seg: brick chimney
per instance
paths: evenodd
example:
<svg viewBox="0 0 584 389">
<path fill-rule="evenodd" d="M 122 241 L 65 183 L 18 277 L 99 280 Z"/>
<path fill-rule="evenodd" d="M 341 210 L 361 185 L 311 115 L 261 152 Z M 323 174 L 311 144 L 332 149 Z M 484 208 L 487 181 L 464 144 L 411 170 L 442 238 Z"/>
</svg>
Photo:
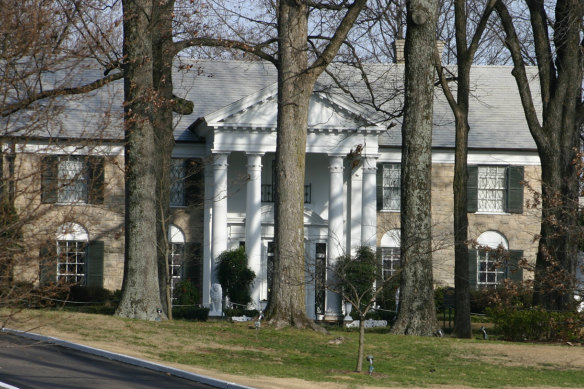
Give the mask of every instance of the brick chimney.
<svg viewBox="0 0 584 389">
<path fill-rule="evenodd" d="M 405 39 L 397 39 L 393 42 L 393 46 L 395 57 L 395 63 L 401 64 L 405 63 L 405 58 L 404 54 L 405 46 Z M 436 44 L 437 49 L 441 57 L 445 46 L 445 42 L 437 39 Z"/>
</svg>

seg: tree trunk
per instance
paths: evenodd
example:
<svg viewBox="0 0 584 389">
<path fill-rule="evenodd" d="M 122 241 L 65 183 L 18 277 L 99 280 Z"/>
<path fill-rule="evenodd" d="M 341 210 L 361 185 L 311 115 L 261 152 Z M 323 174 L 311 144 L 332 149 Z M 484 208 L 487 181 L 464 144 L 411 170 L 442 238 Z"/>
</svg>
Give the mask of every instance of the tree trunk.
<svg viewBox="0 0 584 389">
<path fill-rule="evenodd" d="M 541 235 L 539 243 L 534 284 L 534 296 L 533 303 L 551 310 L 570 310 L 574 308 L 573 292 L 576 286 L 574 277 L 576 273 L 578 244 L 578 179 L 577 170 L 573 163 L 577 157 L 576 152 L 579 142 L 577 130 L 573 130 L 574 139 L 571 153 L 569 148 L 561 148 L 566 151 L 561 153 L 558 148 L 549 148 L 558 150 L 557 152 L 544 153 L 540 152 L 542 167 L 542 216 Z M 566 128 L 558 126 L 555 131 L 559 133 Z"/>
<path fill-rule="evenodd" d="M 402 275 L 400 289 L 401 293 L 400 306 L 396 322 L 391 331 L 396 334 L 421 335 L 431 335 L 437 330 L 433 288 L 431 230 L 431 151 L 434 74 L 435 31 L 438 9 L 436 0 L 415 0 L 407 4 L 408 21 L 405 50 L 405 96 L 404 119 L 402 130 L 402 186 L 401 209 L 401 250 Z"/>
<path fill-rule="evenodd" d="M 279 48 L 277 137 L 276 160 L 275 239 L 275 253 L 273 291 L 267 314 L 268 319 L 277 326 L 294 325 L 298 327 L 312 326 L 312 321 L 308 317 L 305 310 L 304 225 L 303 221 L 304 199 L 305 155 L 309 103 L 314 81 L 304 73 L 308 65 L 307 52 L 307 7 L 304 3 L 285 0 L 280 2 L 278 19 Z"/>
<path fill-rule="evenodd" d="M 125 150 L 126 185 L 125 196 L 125 265 L 121 300 L 115 314 L 124 317 L 153 320 L 159 317 L 157 311 L 161 306 L 158 282 L 156 246 L 156 199 L 152 190 L 156 185 L 155 162 L 155 147 L 152 118 L 153 83 L 152 78 L 152 50 L 149 19 L 151 15 L 152 2 L 147 0 L 123 0 L 124 18 L 124 44 L 125 70 L 124 85 L 125 113 L 124 118 L 126 145 Z"/>
<path fill-rule="evenodd" d="M 273 290 L 267 313 L 268 319 L 278 327 L 292 325 L 299 327 L 309 326 L 315 329 L 320 330 L 306 314 L 305 298 L 304 225 L 303 221 L 304 197 L 305 159 L 309 101 L 317 78 L 334 58 L 356 19 L 366 4 L 366 0 L 357 0 L 348 6 L 346 12 L 326 47 L 309 67 L 308 62 L 308 4 L 302 1 L 284 0 L 278 3 L 278 56 L 277 60 L 278 74 L 278 101 L 276 163 L 275 236 L 275 249 Z"/>
<path fill-rule="evenodd" d="M 364 355 L 365 333 L 365 315 L 361 315 L 360 319 L 359 328 L 359 336 L 358 353 L 358 357 L 356 369 L 356 372 L 362 372 L 363 359 Z"/>
<path fill-rule="evenodd" d="M 578 239 L 574 236 L 577 229 L 578 199 L 579 194 L 577 164 L 580 141 L 579 137 L 583 112 L 581 88 L 583 77 L 580 35 L 584 10 L 579 0 L 557 0 L 555 9 L 554 40 L 555 52 L 552 52 L 552 43 L 548 37 L 549 19 L 543 3 L 529 0 L 527 4 L 530 12 L 530 19 L 539 74 L 540 94 L 542 105 L 542 124 L 537 115 L 520 46 L 511 15 L 503 2 L 498 2 L 496 7 L 506 34 L 506 45 L 510 50 L 514 65 L 513 73 L 515 77 L 529 129 L 537 145 L 541 166 L 542 200 L 542 214 L 540 240 L 536 262 L 533 302 L 552 310 L 572 309 Z"/>
<path fill-rule="evenodd" d="M 172 319 L 171 281 L 168 260 L 170 247 L 168 234 L 170 213 L 170 195 L 172 152 L 175 144 L 173 132 L 173 96 L 172 63 L 174 57 L 172 35 L 172 17 L 174 9 L 174 0 L 159 1 L 153 12 L 152 44 L 153 48 L 153 81 L 154 87 L 157 92 L 157 99 L 158 103 L 153 113 L 154 123 L 154 132 L 157 150 L 155 155 L 156 165 L 157 237 L 158 273 L 160 293 L 163 311 L 167 314 L 168 318 Z"/>
</svg>

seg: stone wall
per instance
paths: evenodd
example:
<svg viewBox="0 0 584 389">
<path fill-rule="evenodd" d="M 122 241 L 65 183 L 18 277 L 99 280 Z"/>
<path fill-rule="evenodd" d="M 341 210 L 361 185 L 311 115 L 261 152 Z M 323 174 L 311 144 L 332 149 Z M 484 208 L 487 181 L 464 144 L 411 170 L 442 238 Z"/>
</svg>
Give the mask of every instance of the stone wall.
<svg viewBox="0 0 584 389">
<path fill-rule="evenodd" d="M 537 238 L 540 228 L 540 222 L 541 210 L 533 205 L 533 193 L 541 191 L 540 166 L 525 166 L 524 174 L 526 185 L 524 189 L 524 205 L 522 214 L 489 214 L 469 213 L 469 240 L 475 240 L 485 231 L 496 231 L 503 235 L 507 238 L 510 250 L 523 250 L 524 257 L 531 263 L 535 263 L 538 243 Z M 453 199 L 452 186 L 454 171 L 454 164 L 434 164 L 432 174 L 432 187 L 433 263 L 434 280 L 437 286 L 454 285 L 454 252 L 453 229 Z M 399 212 L 378 212 L 378 246 L 384 233 L 394 228 L 400 228 Z M 532 274 L 524 271 L 524 278 L 531 278 Z"/>
</svg>

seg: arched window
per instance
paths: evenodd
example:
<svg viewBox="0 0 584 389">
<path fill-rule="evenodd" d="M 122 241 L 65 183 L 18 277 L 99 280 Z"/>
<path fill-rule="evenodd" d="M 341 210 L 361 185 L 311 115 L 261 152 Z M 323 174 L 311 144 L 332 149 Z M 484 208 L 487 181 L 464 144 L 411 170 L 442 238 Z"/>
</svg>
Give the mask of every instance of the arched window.
<svg viewBox="0 0 584 389">
<path fill-rule="evenodd" d="M 84 285 L 86 284 L 88 243 L 88 234 L 86 229 L 80 225 L 75 223 L 67 223 L 60 226 L 57 231 L 57 282 L 63 283 Z"/>
<path fill-rule="evenodd" d="M 495 231 L 487 231 L 480 235 L 477 241 L 479 248 L 477 259 L 477 284 L 481 287 L 490 287 L 495 286 L 505 278 L 505 269 L 503 265 L 509 246 L 506 238 L 501 234 Z"/>
<path fill-rule="evenodd" d="M 401 248 L 400 247 L 401 237 L 399 229 L 392 229 L 384 234 L 381 240 L 381 244 L 380 248 L 381 254 L 381 266 L 383 279 L 386 280 L 395 275 L 396 271 L 399 269 L 400 263 Z"/>
<path fill-rule="evenodd" d="M 184 275 L 184 258 L 185 236 L 181 229 L 170 223 L 168 232 L 169 246 L 168 262 L 169 264 L 169 274 L 171 278 L 171 296 L 175 297 L 174 293 L 176 285 L 180 282 Z"/>
<path fill-rule="evenodd" d="M 471 287 L 495 287 L 505 279 L 509 279 L 516 282 L 521 282 L 523 279 L 523 273 L 520 261 L 523 255 L 523 251 L 519 250 L 510 250 L 508 241 L 506 237 L 497 231 L 486 231 L 477 238 L 478 247 L 469 249 L 469 282 Z"/>
</svg>

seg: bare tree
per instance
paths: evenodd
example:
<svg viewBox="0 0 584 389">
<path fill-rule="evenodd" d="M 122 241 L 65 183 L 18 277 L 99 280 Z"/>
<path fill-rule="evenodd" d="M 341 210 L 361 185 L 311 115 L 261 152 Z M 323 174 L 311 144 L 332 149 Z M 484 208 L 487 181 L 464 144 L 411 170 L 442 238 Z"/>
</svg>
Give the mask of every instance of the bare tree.
<svg viewBox="0 0 584 389">
<path fill-rule="evenodd" d="M 481 39 L 486 28 L 496 0 L 490 0 L 486 5 L 469 45 L 467 36 L 468 32 L 468 14 L 465 1 L 456 0 L 454 4 L 455 12 L 456 49 L 457 68 L 456 81 L 457 81 L 456 99 L 448 86 L 448 77 L 445 73 L 445 69 L 439 64 L 441 59 L 437 58 L 437 69 L 441 86 L 454 114 L 455 122 L 455 159 L 453 189 L 454 197 L 454 213 L 455 277 L 455 332 L 458 337 L 469 339 L 472 335 L 470 317 L 470 303 L 468 270 L 469 266 L 468 251 L 467 187 L 468 181 L 467 165 L 469 125 L 468 121 L 470 89 L 470 71 Z"/>
<path fill-rule="evenodd" d="M 121 301 L 115 313 L 120 316 L 152 320 L 158 317 L 157 309 L 161 309 L 158 274 L 157 276 L 156 195 L 151 190 L 157 186 L 155 160 L 152 156 L 156 154 L 153 114 L 153 102 L 156 98 L 153 82 L 152 35 L 150 25 L 153 3 L 147 0 L 128 0 L 123 2 L 124 20 L 124 109 L 125 113 L 124 118 L 126 139 L 125 160 L 126 173 L 125 182 L 126 220 L 125 237 L 126 257 Z"/>
<path fill-rule="evenodd" d="M 368 247 L 359 247 L 354 256 L 346 255 L 338 259 L 331 269 L 335 277 L 335 282 L 327 285 L 328 289 L 341 295 L 344 301 L 350 302 L 354 311 L 359 315 L 359 339 L 356 368 L 357 373 L 362 371 L 365 342 L 365 320 L 367 315 L 374 306 L 378 297 L 384 293 L 387 287 L 393 284 L 395 279 L 399 276 L 399 270 L 385 279 L 380 273 L 379 260 L 375 252 Z M 345 312 L 348 315 L 352 312 Z"/>
<path fill-rule="evenodd" d="M 3 11 L 0 17 L 0 131 L 0 171 L 2 182 L 0 245 L 3 249 L 0 258 L 2 273 L 2 287 L 0 293 L 2 304 L 13 306 L 33 297 L 38 301 L 39 292 L 51 293 L 67 289 L 71 284 L 82 283 L 93 286 L 104 286 L 99 264 L 103 265 L 103 257 L 96 264 L 95 278 L 82 270 L 88 259 L 83 249 L 91 246 L 93 254 L 98 252 L 97 242 L 79 242 L 79 251 L 74 255 L 83 263 L 73 275 L 66 267 L 67 249 L 59 236 L 72 235 L 76 225 L 88 225 L 97 212 L 108 215 L 112 223 L 120 218 L 121 209 L 111 202 L 104 202 L 104 168 L 120 162 L 116 156 L 110 156 L 102 139 L 118 140 L 114 129 L 108 128 L 109 118 L 115 115 L 107 101 L 93 107 L 104 115 L 96 115 L 89 126 L 72 131 L 66 113 L 68 108 L 79 103 L 79 95 L 107 85 L 122 76 L 116 73 L 104 78 L 100 75 L 88 82 L 87 71 L 97 63 L 108 64 L 115 54 L 115 41 L 112 37 L 115 26 L 111 19 L 99 15 L 98 8 L 105 3 L 98 1 L 88 1 L 83 3 L 35 1 L 25 3 L 8 1 L 3 3 Z M 59 169 L 68 162 L 80 168 L 74 173 L 58 176 Z M 94 225 L 92 239 L 100 239 L 103 225 Z M 82 208 L 77 203 L 91 205 Z M 122 228 L 119 223 L 112 228 Z"/>
<path fill-rule="evenodd" d="M 536 143 L 541 163 L 542 199 L 542 220 L 534 283 L 534 303 L 550 309 L 564 310 L 573 307 L 574 279 L 576 268 L 578 241 L 576 229 L 569 226 L 577 226 L 579 185 L 578 180 L 578 155 L 580 148 L 580 132 L 584 110 L 581 91 L 583 78 L 581 37 L 584 7 L 579 0 L 557 0 L 553 5 L 538 1 L 527 0 L 536 61 L 537 60 L 540 101 L 536 101 L 525 66 L 525 62 L 521 44 L 513 19 L 505 2 L 497 1 L 496 9 L 505 31 L 505 43 L 511 54 L 514 66 L 513 70 L 528 126 Z M 549 274 L 570 275 L 573 281 L 559 285 L 547 282 Z M 537 107 L 540 102 L 542 108 L 540 119 Z"/>
<path fill-rule="evenodd" d="M 434 54 L 436 50 L 436 27 L 438 4 L 436 0 L 418 0 L 407 3 L 407 27 L 405 49 L 405 99 L 404 118 L 402 130 L 402 184 L 401 209 L 401 254 L 402 272 L 400 289 L 401 295 L 399 311 L 392 332 L 398 334 L 421 335 L 432 335 L 437 327 L 433 290 L 431 235 L 431 164 L 432 124 L 434 77 Z"/>
</svg>

